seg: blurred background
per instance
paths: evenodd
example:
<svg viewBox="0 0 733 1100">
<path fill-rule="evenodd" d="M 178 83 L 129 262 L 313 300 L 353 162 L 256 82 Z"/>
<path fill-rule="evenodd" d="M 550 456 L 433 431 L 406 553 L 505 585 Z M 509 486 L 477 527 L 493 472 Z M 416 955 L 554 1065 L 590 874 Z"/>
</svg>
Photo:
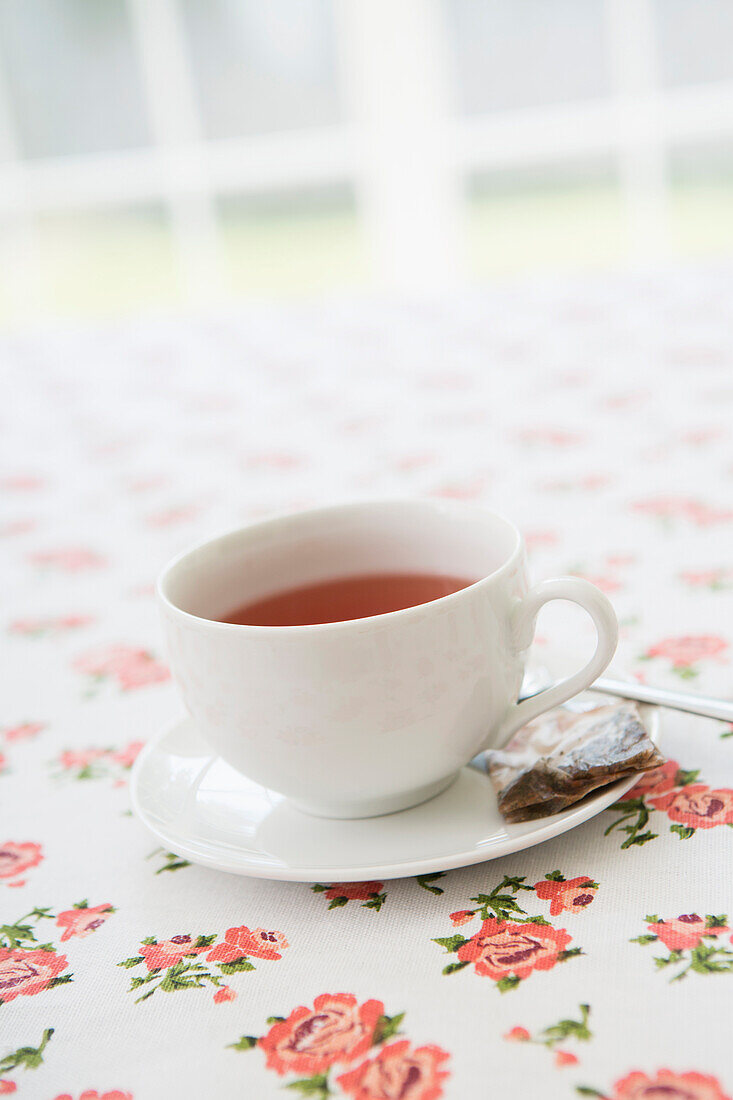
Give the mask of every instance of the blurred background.
<svg viewBox="0 0 733 1100">
<path fill-rule="evenodd" d="M 57 317 L 80 317 L 265 298 L 290 298 L 358 288 L 375 292 L 436 290 L 545 270 L 581 271 L 733 254 L 733 4 L 728 0 L 199 0 L 0 0 L 0 327 Z"/>
</svg>

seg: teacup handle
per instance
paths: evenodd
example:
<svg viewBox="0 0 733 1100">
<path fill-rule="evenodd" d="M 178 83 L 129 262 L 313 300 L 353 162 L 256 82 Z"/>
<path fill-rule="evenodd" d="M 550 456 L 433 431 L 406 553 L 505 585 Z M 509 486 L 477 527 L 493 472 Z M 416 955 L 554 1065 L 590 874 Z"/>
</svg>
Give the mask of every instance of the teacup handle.
<svg viewBox="0 0 733 1100">
<path fill-rule="evenodd" d="M 532 588 L 513 610 L 511 626 L 514 643 L 518 650 L 527 649 L 533 640 L 536 618 L 543 604 L 556 599 L 563 599 L 579 604 L 592 617 L 597 633 L 597 644 L 593 656 L 581 670 L 519 703 L 511 704 L 505 716 L 494 744 L 503 745 L 516 730 L 548 710 L 558 706 L 589 686 L 604 671 L 614 654 L 618 638 L 618 622 L 611 603 L 603 593 L 588 581 L 578 578 L 567 577 L 544 581 Z"/>
</svg>

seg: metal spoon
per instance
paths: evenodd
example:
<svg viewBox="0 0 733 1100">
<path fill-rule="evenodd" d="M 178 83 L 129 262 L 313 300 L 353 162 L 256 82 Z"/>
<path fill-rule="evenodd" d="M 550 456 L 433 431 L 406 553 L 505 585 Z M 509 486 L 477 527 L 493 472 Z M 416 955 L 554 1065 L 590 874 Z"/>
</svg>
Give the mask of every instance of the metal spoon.
<svg viewBox="0 0 733 1100">
<path fill-rule="evenodd" d="M 644 685 L 632 681 L 620 680 L 609 677 L 600 677 L 586 690 L 665 707 L 733 723 L 733 701 L 705 696 L 692 693 Z M 553 677 L 546 666 L 531 659 L 526 670 L 518 701 L 535 695 L 553 684 Z M 563 705 L 566 709 L 582 712 L 596 705 L 583 694 L 576 696 Z"/>
<path fill-rule="evenodd" d="M 638 684 L 607 678 L 598 678 L 588 690 L 609 695 L 661 706 L 724 721 L 733 722 L 733 702 L 726 700 L 686 692 Z"/>
<path fill-rule="evenodd" d="M 686 692 L 650 686 L 608 678 L 599 678 L 586 690 L 665 707 L 733 723 L 733 702 Z M 549 685 L 551 678 L 547 670 L 540 666 L 536 666 L 529 671 L 524 683 L 520 701 L 537 693 Z M 584 702 L 582 696 L 568 701 L 565 705 L 566 709 L 583 711 L 590 708 L 593 704 Z"/>
</svg>

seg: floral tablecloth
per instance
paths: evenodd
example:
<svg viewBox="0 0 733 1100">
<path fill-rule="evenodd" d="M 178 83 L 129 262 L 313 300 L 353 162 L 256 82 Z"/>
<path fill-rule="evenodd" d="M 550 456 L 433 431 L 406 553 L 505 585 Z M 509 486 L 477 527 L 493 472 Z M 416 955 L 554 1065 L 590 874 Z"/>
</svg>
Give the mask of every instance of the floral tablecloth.
<svg viewBox="0 0 733 1100">
<path fill-rule="evenodd" d="M 173 553 L 208 534 L 271 512 L 356 496 L 427 495 L 485 502 L 513 517 L 526 532 L 534 579 L 567 572 L 589 577 L 612 597 L 623 628 L 615 668 L 652 682 L 730 694 L 733 617 L 733 383 L 732 270 L 719 269 L 527 284 L 435 301 L 357 301 L 246 310 L 236 316 L 155 320 L 3 338 L 0 349 L 5 397 L 2 406 L 3 695 L 0 722 L 0 1092 L 34 1098 L 346 1097 L 367 1100 L 596 1095 L 621 1100 L 722 1100 L 733 1093 L 730 1005 L 733 992 L 733 730 L 722 723 L 665 713 L 662 746 L 669 759 L 617 805 L 571 833 L 531 850 L 464 870 L 392 882 L 287 884 L 237 878 L 193 866 L 159 848 L 128 810 L 128 772 L 141 745 L 182 713 L 164 662 L 152 588 L 157 571 Z M 538 648 L 551 639 L 585 640 L 573 618 L 540 618 Z"/>
</svg>

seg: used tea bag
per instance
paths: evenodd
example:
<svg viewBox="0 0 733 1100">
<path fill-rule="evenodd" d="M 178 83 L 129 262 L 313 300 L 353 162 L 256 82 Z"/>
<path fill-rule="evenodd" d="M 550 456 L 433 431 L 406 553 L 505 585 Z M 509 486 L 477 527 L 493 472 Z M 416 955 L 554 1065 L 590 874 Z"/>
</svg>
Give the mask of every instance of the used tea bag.
<svg viewBox="0 0 733 1100">
<path fill-rule="evenodd" d="M 634 703 L 601 706 L 579 715 L 561 707 L 551 711 L 518 730 L 504 748 L 486 753 L 487 769 L 497 793 L 500 812 L 509 823 L 532 820 L 560 812 L 593 790 L 640 771 L 651 769 L 664 762 L 664 758 L 650 739 Z"/>
</svg>

